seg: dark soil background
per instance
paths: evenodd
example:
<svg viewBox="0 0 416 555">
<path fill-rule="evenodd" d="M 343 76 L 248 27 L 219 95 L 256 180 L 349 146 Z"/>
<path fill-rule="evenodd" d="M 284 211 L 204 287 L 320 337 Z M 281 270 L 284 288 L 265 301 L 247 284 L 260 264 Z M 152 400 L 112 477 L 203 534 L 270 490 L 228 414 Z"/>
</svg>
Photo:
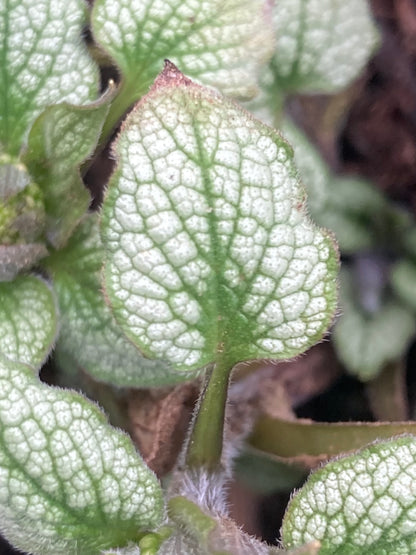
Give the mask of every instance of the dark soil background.
<svg viewBox="0 0 416 555">
<path fill-rule="evenodd" d="M 381 36 L 380 47 L 361 76 L 347 91 L 335 96 L 295 97 L 290 100 L 289 108 L 296 121 L 301 124 L 320 149 L 324 157 L 336 172 L 360 175 L 369 179 L 394 202 L 401 204 L 416 214 L 416 0 L 372 0 L 371 5 Z M 371 420 L 373 417 L 363 385 L 353 378 L 342 375 L 334 380 L 332 386 L 295 408 L 298 416 L 324 421 Z M 281 491 L 265 498 L 237 483 L 232 489 L 230 497 L 235 517 L 244 528 L 274 544 L 289 494 Z M 407 393 L 412 409 L 416 395 L 416 344 L 410 350 L 406 358 Z M 103 158 L 87 175 L 88 185 L 95 194 L 94 206 L 98 205 L 101 195 L 102 175 L 108 172 L 108 164 Z M 8 555 L 18 553 L 0 539 L 0 554 Z"/>
</svg>

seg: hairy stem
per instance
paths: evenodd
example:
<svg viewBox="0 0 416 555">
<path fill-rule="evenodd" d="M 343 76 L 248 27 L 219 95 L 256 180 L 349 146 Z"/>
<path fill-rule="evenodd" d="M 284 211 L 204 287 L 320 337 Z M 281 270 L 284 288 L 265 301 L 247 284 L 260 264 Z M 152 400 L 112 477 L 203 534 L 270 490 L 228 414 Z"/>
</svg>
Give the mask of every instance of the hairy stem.
<svg viewBox="0 0 416 555">
<path fill-rule="evenodd" d="M 207 379 L 206 385 L 202 393 L 198 412 L 195 418 L 187 450 L 186 459 L 186 465 L 191 468 L 200 467 L 204 467 L 212 471 L 218 469 L 221 465 L 225 411 L 229 379 L 232 367 L 228 362 L 220 360 L 216 363 Z"/>
</svg>

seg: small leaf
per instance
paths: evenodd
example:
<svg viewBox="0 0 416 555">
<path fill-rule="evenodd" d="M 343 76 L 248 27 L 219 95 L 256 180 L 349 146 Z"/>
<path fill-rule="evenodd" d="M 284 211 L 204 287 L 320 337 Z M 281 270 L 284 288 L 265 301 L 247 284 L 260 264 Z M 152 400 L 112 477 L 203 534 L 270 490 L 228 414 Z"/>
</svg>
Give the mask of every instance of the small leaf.
<svg viewBox="0 0 416 555">
<path fill-rule="evenodd" d="M 0 283 L 0 353 L 14 361 L 28 364 L 39 368 L 48 355 L 53 345 L 58 329 L 58 321 L 55 300 L 51 290 L 43 280 L 33 276 L 20 276 L 13 281 Z"/>
<path fill-rule="evenodd" d="M 23 270 L 29 269 L 38 261 L 48 255 L 48 252 L 45 246 L 41 243 L 34 243 L 30 244 L 6 245 L 0 245 L 0 281 L 12 281 L 18 273 Z"/>
<path fill-rule="evenodd" d="M 78 107 L 67 104 L 61 104 L 47 108 L 36 120 L 29 135 L 28 146 L 24 159 L 32 176 L 43 192 L 46 212 L 46 232 L 49 242 L 56 248 L 60 248 L 70 235 L 82 216 L 88 208 L 91 198 L 80 177 L 79 166 L 95 149 L 104 120 L 108 111 L 110 97 L 106 94 L 100 101 L 83 107 Z"/>
<path fill-rule="evenodd" d="M 416 549 L 416 498 L 414 487 L 416 476 L 416 436 L 406 436 L 371 445 L 354 455 L 333 461 L 312 474 L 302 489 L 292 498 L 284 518 L 282 533 L 283 543 L 286 548 L 296 547 L 313 540 L 319 540 L 322 545 L 319 555 L 361 555 L 372 553 L 379 555 L 414 554 Z"/>
<path fill-rule="evenodd" d="M 337 254 L 331 238 L 313 226 L 305 214 L 303 193 L 295 177 L 291 150 L 276 132 L 255 120 L 237 105 L 187 79 L 172 64 L 168 64 L 152 90 L 129 116 L 119 137 L 116 149 L 118 167 L 111 181 L 103 210 L 103 232 L 109 255 L 105 271 L 106 289 L 116 317 L 128 337 L 150 356 L 169 360 L 179 370 L 199 368 L 216 360 L 231 365 L 238 361 L 264 357 L 286 358 L 301 352 L 321 338 L 331 319 L 336 302 Z"/>
<path fill-rule="evenodd" d="M 370 15 L 367 2 L 360 0 L 351 0 L 347 2 L 340 0 L 279 0 L 275 5 L 273 15 L 277 43 L 272 65 L 278 87 L 289 92 L 315 93 L 320 92 L 336 92 L 344 87 L 360 73 L 378 42 L 378 36 Z"/>
<path fill-rule="evenodd" d="M 61 312 L 61 330 L 57 345 L 57 350 L 61 359 L 69 357 L 74 360 L 96 379 L 120 386 L 135 387 L 145 387 L 170 384 L 192 378 L 189 373 L 182 374 L 173 372 L 166 364 L 160 361 L 145 359 L 134 345 L 126 338 L 114 319 L 104 300 L 100 283 L 100 273 L 104 258 L 104 254 L 99 235 L 96 215 L 91 215 L 82 222 L 64 249 L 56 252 L 44 263 L 52 274 Z"/>
<path fill-rule="evenodd" d="M 3 37 L 0 48 L 2 62 L 3 74 L 0 84 L 0 96 L 3 100 L 0 110 L 0 148 L 12 155 L 18 154 L 32 122 L 45 106 L 64 101 L 79 104 L 95 98 L 98 88 L 98 74 L 81 41 L 81 31 L 85 22 L 86 8 L 83 0 L 41 0 L 35 4 L 30 0 L 0 0 L 0 33 Z"/>
<path fill-rule="evenodd" d="M 1 477 L 0 500 L 1 532 L 17 548 L 38 555 L 98 555 L 102 549 L 127 545 L 129 540 L 137 539 L 140 530 L 159 525 L 163 512 L 161 490 L 152 472 L 145 467 L 127 436 L 109 426 L 103 413 L 95 406 L 77 393 L 50 387 L 40 382 L 26 366 L 0 358 L 0 473 Z"/>
<path fill-rule="evenodd" d="M 370 312 L 361 304 L 351 275 L 344 271 L 341 275 L 341 287 L 340 302 L 342 314 L 334 329 L 333 336 L 338 355 L 349 371 L 364 381 L 372 378 L 378 374 L 386 363 L 394 361 L 403 355 L 415 332 L 415 322 L 414 315 L 399 301 L 391 295 L 381 301 L 380 305 L 375 304 L 374 310 Z"/>
</svg>

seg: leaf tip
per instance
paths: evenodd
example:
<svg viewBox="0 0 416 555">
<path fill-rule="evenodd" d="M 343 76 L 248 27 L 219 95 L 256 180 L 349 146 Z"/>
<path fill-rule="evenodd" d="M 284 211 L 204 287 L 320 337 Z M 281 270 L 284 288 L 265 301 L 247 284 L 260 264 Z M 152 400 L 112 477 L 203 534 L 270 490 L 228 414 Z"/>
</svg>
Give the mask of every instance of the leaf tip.
<svg viewBox="0 0 416 555">
<path fill-rule="evenodd" d="M 164 59 L 164 67 L 162 71 L 156 79 L 152 88 L 156 89 L 162 86 L 173 85 L 188 85 L 193 82 L 183 74 L 177 67 L 177 66 L 167 59 Z"/>
</svg>

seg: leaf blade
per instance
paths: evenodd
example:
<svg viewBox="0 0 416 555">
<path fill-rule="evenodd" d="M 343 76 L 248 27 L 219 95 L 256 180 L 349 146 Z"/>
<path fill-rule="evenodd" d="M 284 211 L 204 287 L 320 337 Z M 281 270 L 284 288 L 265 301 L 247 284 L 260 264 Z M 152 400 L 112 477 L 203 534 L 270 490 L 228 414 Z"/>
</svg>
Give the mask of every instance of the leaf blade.
<svg viewBox="0 0 416 555">
<path fill-rule="evenodd" d="M 17 362 L 21 362 L 36 367 L 40 367 L 50 353 L 58 331 L 58 317 L 56 303 L 52 290 L 43 280 L 34 276 L 20 276 L 13 281 L 7 282 L 0 282 L 0 348 L 1 354 Z"/>
<path fill-rule="evenodd" d="M 115 316 L 129 338 L 152 356 L 168 359 L 177 367 L 197 368 L 210 363 L 224 352 L 232 365 L 238 361 L 264 357 L 286 358 L 298 353 L 321 337 L 335 310 L 337 257 L 332 238 L 315 228 L 305 216 L 302 191 L 296 181 L 289 147 L 273 130 L 254 120 L 244 111 L 218 95 L 191 82 L 168 63 L 152 90 L 126 121 L 117 146 L 119 166 L 114 175 L 104 204 L 102 226 L 105 245 L 109 252 L 105 273 L 105 285 Z M 309 290 L 303 295 L 302 284 Z"/>
<path fill-rule="evenodd" d="M 124 335 L 114 320 L 101 292 L 100 274 L 105 256 L 98 231 L 98 215 L 89 215 L 82 222 L 65 247 L 51 256 L 45 261 L 45 265 L 52 275 L 61 313 L 60 333 L 56 347 L 58 354 L 75 360 L 84 370 L 98 380 L 108 382 L 121 387 L 148 387 L 172 384 L 176 381 L 182 381 L 193 377 L 188 373 L 182 374 L 173 374 L 166 363 L 144 358 L 138 350 Z"/>
<path fill-rule="evenodd" d="M 20 549 L 41 555 L 85 553 L 89 555 L 98 554 L 101 549 L 122 546 L 135 537 L 141 529 L 158 524 L 162 517 L 162 500 L 160 488 L 153 474 L 140 459 L 128 437 L 109 426 L 103 413 L 95 406 L 77 393 L 48 386 L 40 382 L 28 367 L 0 358 L 0 414 L 1 428 L 0 451 L 0 471 L 3 484 L 11 486 L 1 488 L 0 499 L 1 526 L 4 536 Z M 13 391 L 14 409 L 10 409 L 9 393 Z"/>
<path fill-rule="evenodd" d="M 167 0 L 125 0 L 120 3 L 113 0 L 98 0 L 94 6 L 92 16 L 92 27 L 95 38 L 114 59 L 121 71 L 128 88 L 142 91 L 129 102 L 134 102 L 145 92 L 159 72 L 164 59 L 168 58 L 185 72 L 208 85 L 218 88 L 226 94 L 252 96 L 256 91 L 256 75 L 259 65 L 270 56 L 273 43 L 271 28 L 263 13 L 264 1 L 233 0 L 202 2 Z"/>
<path fill-rule="evenodd" d="M 44 107 L 58 101 L 66 101 L 74 103 L 82 103 L 93 99 L 98 90 L 98 73 L 80 41 L 81 30 L 85 22 L 85 4 L 80 0 L 59 1 L 43 0 L 34 7 L 30 0 L 3 0 L 0 4 L 0 29 L 4 38 L 0 55 L 2 59 L 3 77 L 0 84 L 0 96 L 3 100 L 0 111 L 2 122 L 0 133 L 0 144 L 11 155 L 17 156 L 31 124 Z"/>
<path fill-rule="evenodd" d="M 320 92 L 330 93 L 340 90 L 359 74 L 378 42 L 378 38 L 375 27 L 372 21 L 367 3 L 360 0 L 354 0 L 346 3 L 341 0 L 307 0 L 285 0 L 275 3 L 273 18 L 277 40 L 276 50 L 271 63 L 279 88 L 291 92 L 315 93 Z"/>
<path fill-rule="evenodd" d="M 284 520 L 282 531 L 284 545 L 288 548 L 299 546 L 314 539 L 321 541 L 320 555 L 329 555 L 335 552 L 340 555 L 361 554 L 371 551 L 381 555 L 392 553 L 410 554 L 414 551 L 416 543 L 416 528 L 413 516 L 415 504 L 415 498 L 412 483 L 416 470 L 415 463 L 416 443 L 415 436 L 404 436 L 370 445 L 354 455 L 333 461 L 311 475 L 306 484 L 290 502 Z"/>
</svg>

